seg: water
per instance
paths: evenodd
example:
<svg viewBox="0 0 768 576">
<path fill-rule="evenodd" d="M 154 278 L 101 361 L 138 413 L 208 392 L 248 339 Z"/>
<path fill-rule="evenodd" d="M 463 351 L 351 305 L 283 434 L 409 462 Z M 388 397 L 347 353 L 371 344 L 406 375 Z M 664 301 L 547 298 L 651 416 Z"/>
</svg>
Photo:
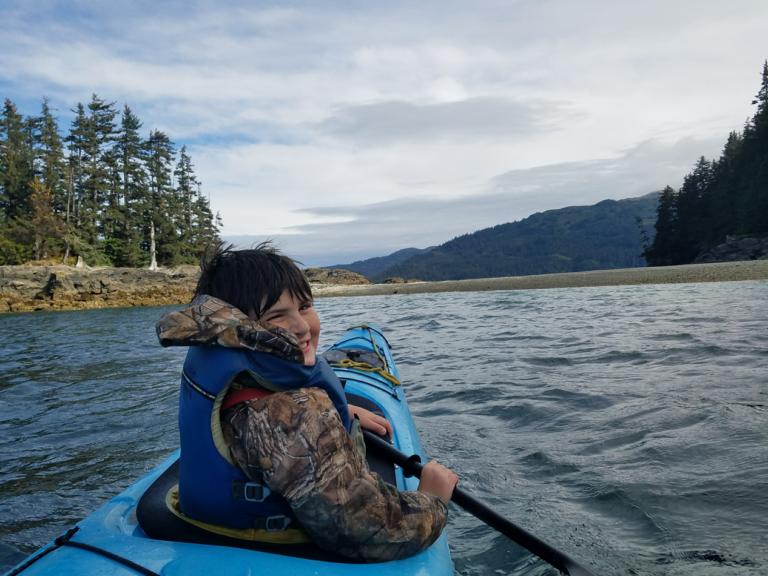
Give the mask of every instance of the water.
<svg viewBox="0 0 768 576">
<path fill-rule="evenodd" d="M 317 304 L 323 324 L 322 350 L 347 327 L 369 321 L 383 327 L 392 346 L 426 452 L 458 472 L 462 486 L 520 525 L 604 575 L 748 575 L 768 573 L 768 282 L 726 283 L 322 299 Z M 176 412 L 179 370 L 185 350 L 157 346 L 152 324 L 168 308 L 147 308 L 0 315 L 0 567 L 7 567 L 45 543 L 148 471 L 177 446 Z M 555 575 L 554 571 L 458 508 L 452 506 L 448 534 L 457 574 Z"/>
</svg>

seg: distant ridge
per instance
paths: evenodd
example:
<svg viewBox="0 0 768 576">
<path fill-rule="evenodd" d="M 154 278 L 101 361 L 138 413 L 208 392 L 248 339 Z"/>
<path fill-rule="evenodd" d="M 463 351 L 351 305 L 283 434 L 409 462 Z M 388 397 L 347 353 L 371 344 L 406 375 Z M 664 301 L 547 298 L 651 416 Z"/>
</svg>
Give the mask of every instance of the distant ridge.
<svg viewBox="0 0 768 576">
<path fill-rule="evenodd" d="M 645 231 L 652 238 L 659 192 L 654 192 L 642 197 L 616 201 L 606 200 L 591 206 L 577 206 L 537 213 L 520 221 L 499 225 L 462 236 L 375 273 L 364 275 L 374 282 L 381 282 L 390 277 L 429 281 L 456 280 L 640 267 L 648 265 L 640 255 L 643 250 L 640 231 L 636 221 L 638 217 L 643 219 Z"/>
<path fill-rule="evenodd" d="M 376 257 L 347 264 L 342 264 L 320 267 L 326 269 L 341 269 L 356 272 L 367 277 L 394 265 L 399 264 L 413 257 L 427 252 L 435 248 L 434 246 L 423 249 L 413 248 L 406 248 L 395 252 L 387 256 Z"/>
</svg>

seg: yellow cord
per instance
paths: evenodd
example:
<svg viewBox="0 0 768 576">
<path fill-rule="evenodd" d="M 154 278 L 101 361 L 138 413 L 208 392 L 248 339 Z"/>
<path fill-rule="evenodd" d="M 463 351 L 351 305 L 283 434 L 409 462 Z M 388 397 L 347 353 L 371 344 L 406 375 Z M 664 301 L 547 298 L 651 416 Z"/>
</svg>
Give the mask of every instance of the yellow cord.
<svg viewBox="0 0 768 576">
<path fill-rule="evenodd" d="M 381 368 L 376 367 L 376 368 L 367 363 L 354 361 L 350 359 L 344 359 L 339 362 L 330 364 L 333 367 L 337 367 L 358 370 L 371 373 L 376 373 L 391 383 L 396 386 L 402 386 L 402 383 L 394 376 L 388 373 Z"/>
<path fill-rule="evenodd" d="M 369 332 L 374 351 L 382 362 L 384 368 L 375 368 L 370 364 L 362 362 L 358 362 L 348 359 L 344 359 L 337 363 L 331 364 L 332 367 L 340 367 L 358 370 L 377 374 L 396 386 L 402 386 L 401 382 L 387 370 L 387 362 L 380 353 L 376 344 L 373 330 L 366 325 L 361 325 L 348 328 L 350 330 L 358 328 L 363 329 L 367 329 Z"/>
</svg>

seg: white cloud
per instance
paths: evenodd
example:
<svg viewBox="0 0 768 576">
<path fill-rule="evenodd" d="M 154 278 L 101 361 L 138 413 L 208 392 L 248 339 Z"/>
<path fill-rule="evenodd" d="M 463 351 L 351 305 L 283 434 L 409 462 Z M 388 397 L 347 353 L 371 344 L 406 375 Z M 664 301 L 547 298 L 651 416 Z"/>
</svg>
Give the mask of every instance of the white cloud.
<svg viewBox="0 0 768 576">
<path fill-rule="evenodd" d="M 609 0 L 473 1 L 458 2 L 278 3 L 132 0 L 124 3 L 85 0 L 69 3 L 43 0 L 36 2 L 11 1 L 0 4 L 0 95 L 15 101 L 25 113 L 36 113 L 43 95 L 51 96 L 66 129 L 70 109 L 93 94 L 130 105 L 148 129 L 161 128 L 179 145 L 189 144 L 201 180 L 230 234 L 276 234 L 298 229 L 309 243 L 337 254 L 345 230 L 353 230 L 359 214 L 374 216 L 392 206 L 433 215 L 436 231 L 414 219 L 393 218 L 376 246 L 429 245 L 477 226 L 497 223 L 493 218 L 560 206 L 614 190 L 649 191 L 682 179 L 698 155 L 714 156 L 730 130 L 739 129 L 749 114 L 766 51 L 764 23 L 768 20 L 768 4 L 762 0 L 613 2 Z M 524 209 L 509 211 L 505 199 L 529 190 Z M 691 159 L 676 156 L 684 148 Z"/>
<path fill-rule="evenodd" d="M 416 140 L 426 142 L 446 139 L 462 142 L 473 142 L 486 139 L 500 140 L 529 138 L 541 132 L 550 132 L 560 129 L 581 115 L 570 110 L 563 103 L 542 101 L 517 101 L 506 98 L 485 97 L 426 105 L 421 105 L 400 101 L 392 101 L 341 108 L 332 116 L 315 125 L 319 132 L 366 145 L 381 146 L 399 142 Z"/>
<path fill-rule="evenodd" d="M 443 243 L 454 237 L 498 224 L 519 220 L 536 212 L 574 205 L 590 205 L 605 199 L 620 199 L 641 196 L 669 185 L 680 187 L 682 178 L 702 152 L 715 155 L 721 146 L 718 139 L 702 140 L 687 139 L 670 145 L 651 141 L 644 142 L 617 157 L 515 170 L 493 177 L 484 189 L 492 192 L 456 197 L 412 197 L 357 206 L 343 205 L 297 209 L 297 217 L 315 216 L 311 222 L 301 224 L 280 233 L 252 235 L 226 235 L 228 240 L 244 247 L 269 238 L 275 239 L 287 253 L 312 266 L 339 264 L 390 253 L 406 247 L 422 248 Z M 322 221 L 330 218 L 345 219 L 341 222 Z"/>
</svg>

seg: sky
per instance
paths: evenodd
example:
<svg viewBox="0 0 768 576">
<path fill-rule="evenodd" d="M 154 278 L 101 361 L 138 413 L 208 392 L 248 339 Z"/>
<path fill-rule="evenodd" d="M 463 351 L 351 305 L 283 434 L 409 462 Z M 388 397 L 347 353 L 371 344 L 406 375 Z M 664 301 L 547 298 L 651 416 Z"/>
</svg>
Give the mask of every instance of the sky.
<svg viewBox="0 0 768 576">
<path fill-rule="evenodd" d="M 644 195 L 670 185 L 677 189 L 699 156 L 718 157 L 730 130 L 740 130 L 755 110 L 750 103 L 759 89 L 762 66 L 768 55 L 768 3 L 763 0 L 642 0 L 577 0 L 284 2 L 102 1 L 3 0 L 0 4 L 0 97 L 12 100 L 23 114 L 37 114 L 43 96 L 48 96 L 66 131 L 78 101 L 86 104 L 94 93 L 121 106 L 127 103 L 149 129 L 163 130 L 178 146 L 187 145 L 203 190 L 223 219 L 222 237 L 244 247 L 268 238 L 308 266 L 342 264 L 410 247 L 425 248 L 480 229 L 520 219 L 544 210 Z"/>
</svg>

